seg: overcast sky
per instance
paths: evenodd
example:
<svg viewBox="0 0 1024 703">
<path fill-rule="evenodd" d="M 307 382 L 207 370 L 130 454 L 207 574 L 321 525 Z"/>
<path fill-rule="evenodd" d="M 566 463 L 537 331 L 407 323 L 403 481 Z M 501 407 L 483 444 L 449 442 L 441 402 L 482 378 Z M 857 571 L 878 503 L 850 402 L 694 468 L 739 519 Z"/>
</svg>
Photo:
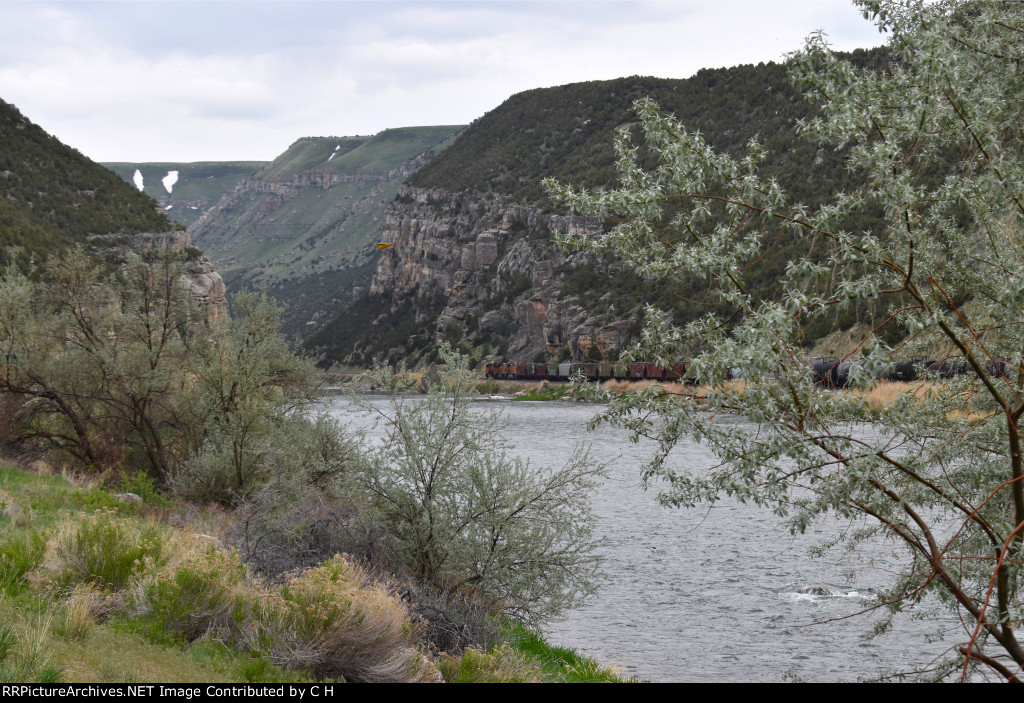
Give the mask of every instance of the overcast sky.
<svg viewBox="0 0 1024 703">
<path fill-rule="evenodd" d="M 703 68 L 780 60 L 786 52 L 800 48 L 807 34 L 822 28 L 837 49 L 876 46 L 885 38 L 846 0 L 677 0 L 669 2 L 518 1 L 404 2 L 15 2 L 0 0 L 0 96 L 49 132 L 97 161 L 270 160 L 300 136 L 371 134 L 389 127 L 469 123 L 517 92 L 533 88 L 635 75 L 684 78 Z"/>
</svg>

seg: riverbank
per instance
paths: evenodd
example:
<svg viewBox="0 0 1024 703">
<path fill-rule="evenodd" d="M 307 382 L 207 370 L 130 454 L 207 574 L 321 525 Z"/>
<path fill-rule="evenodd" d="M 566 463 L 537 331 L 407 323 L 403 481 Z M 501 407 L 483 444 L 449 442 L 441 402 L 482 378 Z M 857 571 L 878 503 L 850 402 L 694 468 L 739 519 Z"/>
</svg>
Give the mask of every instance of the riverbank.
<svg viewBox="0 0 1024 703">
<path fill-rule="evenodd" d="M 555 648 L 516 622 L 503 626 L 503 643 L 486 652 L 470 649 L 460 657 L 432 655 L 417 637 L 421 627 L 390 584 L 341 556 L 278 582 L 268 582 L 252 574 L 229 544 L 231 512 L 224 508 L 179 502 L 157 493 L 142 480 L 134 493 L 117 493 L 97 484 L 41 471 L 29 471 L 3 460 L 0 471 L 0 682 L 297 682 L 319 680 L 359 679 L 349 664 L 340 667 L 323 658 L 332 636 L 365 637 L 362 648 L 402 667 L 398 677 L 409 681 L 621 681 L 621 674 L 568 650 Z"/>
</svg>

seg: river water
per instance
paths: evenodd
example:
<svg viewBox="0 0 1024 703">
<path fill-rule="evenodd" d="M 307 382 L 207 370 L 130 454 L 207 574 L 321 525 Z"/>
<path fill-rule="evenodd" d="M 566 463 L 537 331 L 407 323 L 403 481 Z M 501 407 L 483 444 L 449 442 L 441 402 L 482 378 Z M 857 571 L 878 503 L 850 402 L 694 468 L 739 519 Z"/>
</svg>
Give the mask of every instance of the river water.
<svg viewBox="0 0 1024 703">
<path fill-rule="evenodd" d="M 544 626 L 544 635 L 554 644 L 571 647 L 646 681 L 781 681 L 795 676 L 810 681 L 858 680 L 889 672 L 914 670 L 939 656 L 963 636 L 958 621 L 931 601 L 896 616 L 889 633 L 867 638 L 877 614 L 855 615 L 876 603 L 875 591 L 890 584 L 897 567 L 906 556 L 899 544 L 878 539 L 851 551 L 842 546 L 812 557 L 810 548 L 858 526 L 831 520 L 795 537 L 770 511 L 724 498 L 711 509 L 671 509 L 657 503 L 656 486 L 645 492 L 639 482 L 640 465 L 653 453 L 651 443 L 631 444 L 623 431 L 605 426 L 588 434 L 585 423 L 595 414 L 596 406 L 566 402 L 479 402 L 481 412 L 500 408 L 512 419 L 514 431 L 505 435 L 518 453 L 536 465 L 551 466 L 567 462 L 577 442 L 589 442 L 594 458 L 610 464 L 611 474 L 594 497 L 606 581 L 597 595 L 561 620 Z M 714 456 L 703 445 L 690 441 L 676 447 L 668 466 L 701 470 L 715 464 Z M 341 396 L 331 402 L 330 411 L 354 428 L 367 428 L 369 419 L 353 414 L 351 403 Z M 825 589 L 833 595 L 811 595 L 809 589 Z"/>
</svg>

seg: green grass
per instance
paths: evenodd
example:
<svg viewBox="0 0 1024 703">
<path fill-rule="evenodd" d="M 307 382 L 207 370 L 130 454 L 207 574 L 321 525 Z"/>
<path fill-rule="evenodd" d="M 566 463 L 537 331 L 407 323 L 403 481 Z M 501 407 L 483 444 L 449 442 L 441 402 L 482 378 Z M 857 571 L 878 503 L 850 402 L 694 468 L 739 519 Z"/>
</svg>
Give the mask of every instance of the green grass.
<svg viewBox="0 0 1024 703">
<path fill-rule="evenodd" d="M 542 636 L 516 621 L 506 621 L 502 634 L 507 642 L 485 653 L 473 648 L 468 649 L 459 657 L 441 656 L 438 661 L 438 668 L 447 683 L 480 683 L 495 682 L 518 683 L 544 682 L 555 683 L 628 683 L 637 681 L 612 667 L 604 666 L 572 649 L 551 646 Z"/>
<path fill-rule="evenodd" d="M 512 648 L 530 657 L 541 666 L 546 681 L 574 683 L 595 682 L 613 683 L 636 682 L 633 678 L 627 677 L 621 672 L 611 667 L 603 666 L 591 658 L 582 655 L 574 649 L 552 646 L 540 635 L 519 622 L 509 622 L 502 634 Z"/>
<path fill-rule="evenodd" d="M 276 584 L 254 579 L 237 554 L 217 550 L 191 533 L 201 526 L 180 530 L 145 515 L 169 509 L 120 503 L 104 488 L 77 485 L 59 476 L 42 476 L 0 466 L 0 502 L 4 503 L 0 525 L 0 681 L 135 682 L 297 682 L 320 678 L 404 680 L 421 677 L 417 628 L 400 599 L 342 556 Z M 512 622 L 504 627 L 505 644 L 486 653 L 470 649 L 461 658 L 437 657 L 436 665 L 448 681 L 619 682 L 622 674 L 570 649 L 554 647 L 521 624 Z M 321 658 L 312 660 L 304 654 L 324 645 Z"/>
<path fill-rule="evenodd" d="M 568 384 L 554 384 L 546 387 L 514 398 L 514 400 L 521 401 L 539 401 L 560 400 L 572 397 L 572 387 Z"/>
<path fill-rule="evenodd" d="M 151 615 L 76 610 L 83 597 L 94 597 L 96 611 L 110 611 L 127 597 L 115 588 L 126 584 L 142 569 L 153 569 L 160 560 L 153 556 L 170 536 L 181 534 L 172 527 L 141 519 L 139 505 L 121 503 L 103 488 L 76 485 L 59 476 L 42 476 L 0 466 L 0 502 L 4 503 L 0 528 L 0 682 L 147 682 L 238 682 L 309 681 L 307 674 L 271 664 L 264 658 L 230 646 L 214 637 L 199 637 L 190 642 L 168 636 L 163 623 Z M 61 535 L 82 568 L 76 574 L 57 567 L 66 560 L 59 555 Z M 72 582 L 91 582 L 90 589 L 74 588 Z M 12 514 L 29 516 L 29 520 L 11 518 Z"/>
</svg>

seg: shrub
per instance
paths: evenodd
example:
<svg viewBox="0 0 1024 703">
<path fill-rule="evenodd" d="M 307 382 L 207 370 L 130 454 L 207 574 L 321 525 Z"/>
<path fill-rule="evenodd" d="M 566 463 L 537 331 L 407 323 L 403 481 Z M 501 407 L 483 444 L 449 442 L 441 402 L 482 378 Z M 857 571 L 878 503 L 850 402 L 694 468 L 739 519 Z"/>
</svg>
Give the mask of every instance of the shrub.
<svg viewBox="0 0 1024 703">
<path fill-rule="evenodd" d="M 115 590 L 121 590 L 140 573 L 147 559 L 156 559 L 160 556 L 163 538 L 154 524 L 143 525 L 116 518 L 116 510 L 99 510 L 77 523 L 67 517 L 55 536 L 53 553 L 62 581 L 69 584 L 92 582 Z"/>
<path fill-rule="evenodd" d="M 276 577 L 286 572 L 310 568 L 340 553 L 349 554 L 356 561 L 381 572 L 394 573 L 402 569 L 402 563 L 394 551 L 392 540 L 373 515 L 354 499 L 334 496 L 294 476 L 283 476 L 258 489 L 238 504 L 234 513 L 236 520 L 228 538 L 241 550 L 244 561 L 255 571 L 267 577 Z"/>
<path fill-rule="evenodd" d="M 500 609 L 499 605 L 477 593 L 465 589 L 457 590 L 450 587 L 426 587 L 411 591 L 412 610 L 425 621 L 425 637 L 430 646 L 438 651 L 457 655 L 472 646 L 486 651 L 500 643 L 501 634 L 493 612 Z"/>
<path fill-rule="evenodd" d="M 272 662 L 293 668 L 306 667 L 318 678 L 339 678 L 353 682 L 394 682 L 415 680 L 423 671 L 422 656 L 417 646 L 422 627 L 411 619 L 405 606 L 386 584 L 372 584 L 364 571 L 344 557 L 336 556 L 322 565 L 290 577 L 281 589 L 279 596 L 267 599 L 262 625 L 267 629 L 263 640 Z"/>
<path fill-rule="evenodd" d="M 362 481 L 390 528 L 403 558 L 421 582 L 441 587 L 447 584 L 475 587 L 492 599 L 505 614 L 537 623 L 578 604 L 595 590 L 599 577 L 590 495 L 605 474 L 605 466 L 592 460 L 581 446 L 561 468 L 539 468 L 511 455 L 506 437 L 510 436 L 510 421 L 499 413 L 476 413 L 471 407 L 475 382 L 464 358 L 443 343 L 438 350 L 445 363 L 436 374 L 423 374 L 427 397 L 410 400 L 411 378 L 378 366 L 371 377 L 374 385 L 391 389 L 390 405 L 382 410 L 356 395 L 352 400 L 380 418 L 376 431 L 385 440 L 366 457 Z"/>
<path fill-rule="evenodd" d="M 205 552 L 194 553 L 174 567 L 151 577 L 136 590 L 133 606 L 138 613 L 151 616 L 159 630 L 179 636 L 189 642 L 210 634 L 220 635 L 224 640 L 246 644 L 247 607 L 255 597 L 248 581 L 249 574 L 237 553 L 226 553 L 209 546 Z"/>
</svg>

